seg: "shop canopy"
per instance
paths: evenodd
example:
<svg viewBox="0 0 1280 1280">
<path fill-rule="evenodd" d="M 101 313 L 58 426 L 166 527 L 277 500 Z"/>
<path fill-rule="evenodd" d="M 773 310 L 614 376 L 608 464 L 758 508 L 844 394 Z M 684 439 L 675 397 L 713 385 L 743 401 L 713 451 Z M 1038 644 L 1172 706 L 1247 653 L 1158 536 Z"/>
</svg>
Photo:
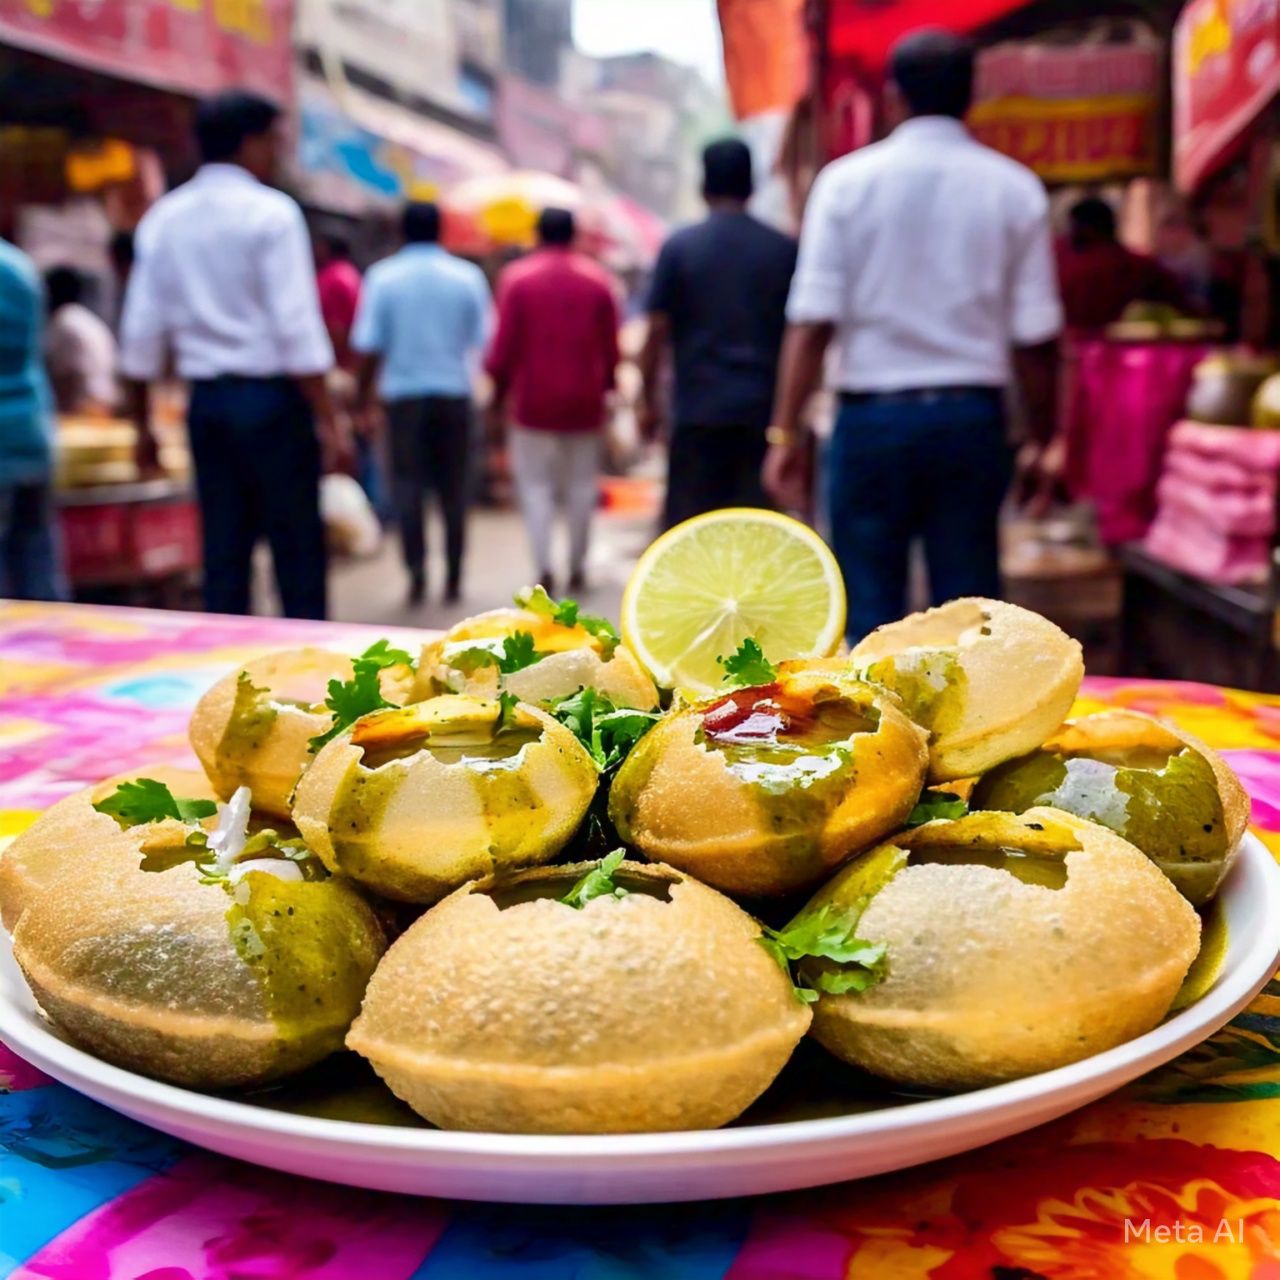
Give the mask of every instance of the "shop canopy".
<svg viewBox="0 0 1280 1280">
<path fill-rule="evenodd" d="M 292 34 L 293 0 L 259 0 L 256 4 L 178 3 L 173 0 L 117 0 L 105 3 L 9 3 L 0 0 L 0 42 L 94 71 L 187 96 L 197 96 L 234 86 L 253 89 L 285 104 L 292 98 L 293 64 Z"/>
<path fill-rule="evenodd" d="M 829 52 L 836 57 L 854 62 L 868 75 L 878 75 L 885 69 L 890 51 L 898 40 L 911 31 L 924 27 L 940 27 L 959 33 L 968 33 L 991 23 L 1024 6 L 1028 0 L 947 0 L 946 4 L 933 0 L 828 0 L 829 10 L 827 39 Z"/>
</svg>

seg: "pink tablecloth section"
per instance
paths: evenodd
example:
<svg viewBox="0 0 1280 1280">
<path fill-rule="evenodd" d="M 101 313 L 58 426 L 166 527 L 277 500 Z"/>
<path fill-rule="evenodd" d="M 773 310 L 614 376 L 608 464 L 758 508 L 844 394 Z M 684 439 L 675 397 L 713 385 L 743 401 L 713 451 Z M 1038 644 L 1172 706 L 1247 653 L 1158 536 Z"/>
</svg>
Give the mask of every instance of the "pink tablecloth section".
<svg viewBox="0 0 1280 1280">
<path fill-rule="evenodd" d="M 753 1201 L 636 1209 L 566 1210 L 409 1200 L 286 1177 L 199 1152 L 99 1107 L 45 1078 L 0 1045 L 0 1275 L 30 1280 L 772 1280 L 1277 1280 L 1280 1276 L 1280 984 L 1273 983 L 1246 1013 L 1204 1045 L 1134 1086 L 1057 1123 L 960 1158 L 894 1176 Z M 51 606 L 0 606 L 0 831 L 13 834 L 52 800 L 107 773 L 151 761 L 188 759 L 183 730 L 190 705 L 208 683 L 251 653 L 307 642 L 360 646 L 368 631 L 319 625 Z M 1091 681 L 1080 707 L 1128 706 L 1170 717 L 1227 752 L 1254 796 L 1255 825 L 1273 851 L 1280 851 L 1280 700 L 1200 685 L 1142 683 Z"/>
<path fill-rule="evenodd" d="M 1166 436 L 1174 423 L 1183 416 L 1192 370 L 1208 349 L 1198 343 L 1119 343 L 1100 338 L 1076 339 L 1067 347 L 1065 413 L 1068 450 L 1067 479 L 1073 498 L 1090 501 L 1096 508 L 1102 540 L 1110 546 L 1143 538 L 1155 513 L 1155 489 L 1159 478 Z"/>
</svg>

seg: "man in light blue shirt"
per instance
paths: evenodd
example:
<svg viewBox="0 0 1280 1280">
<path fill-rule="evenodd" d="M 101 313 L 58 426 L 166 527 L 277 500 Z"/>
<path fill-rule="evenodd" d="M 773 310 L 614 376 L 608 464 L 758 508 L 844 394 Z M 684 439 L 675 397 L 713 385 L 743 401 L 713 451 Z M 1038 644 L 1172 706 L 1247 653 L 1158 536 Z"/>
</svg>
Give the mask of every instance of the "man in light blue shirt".
<svg viewBox="0 0 1280 1280">
<path fill-rule="evenodd" d="M 389 428 L 392 483 L 405 563 L 410 577 L 410 604 L 422 603 L 426 592 L 426 547 L 424 500 L 428 488 L 434 489 L 444 517 L 447 567 L 446 602 L 460 598 L 466 518 L 473 362 L 486 341 L 491 305 L 488 286 L 482 270 L 439 247 L 440 212 L 433 203 L 412 203 L 405 208 L 402 225 L 405 247 L 367 272 L 350 341 L 361 358 L 358 376 L 360 406 L 370 408 L 375 390 L 384 407 Z"/>
<path fill-rule="evenodd" d="M 42 333 L 44 321 L 44 291 L 34 262 L 17 247 L 0 238 L 0 595 L 22 599 L 63 600 L 68 595 L 60 563 L 52 491 L 53 453 L 53 402 L 42 361 Z"/>
</svg>

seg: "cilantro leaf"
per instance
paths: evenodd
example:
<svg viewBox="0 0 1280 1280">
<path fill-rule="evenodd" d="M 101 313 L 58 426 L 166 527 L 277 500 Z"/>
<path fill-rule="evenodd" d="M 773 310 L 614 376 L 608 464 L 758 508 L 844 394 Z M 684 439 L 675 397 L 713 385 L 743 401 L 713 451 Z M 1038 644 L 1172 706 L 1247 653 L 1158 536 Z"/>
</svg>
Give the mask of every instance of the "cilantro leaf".
<svg viewBox="0 0 1280 1280">
<path fill-rule="evenodd" d="M 602 616 L 590 615 L 580 615 L 577 620 L 578 624 L 599 642 L 602 660 L 607 661 L 611 660 L 620 642 L 620 637 L 612 622 Z"/>
<path fill-rule="evenodd" d="M 735 653 L 727 657 L 718 657 L 717 662 L 724 670 L 723 683 L 736 688 L 752 688 L 773 683 L 777 677 L 777 669 L 765 656 L 761 646 L 755 638 L 749 637 L 743 640 Z"/>
<path fill-rule="evenodd" d="M 114 792 L 92 806 L 95 810 L 113 817 L 122 828 L 169 819 L 193 822 L 216 814 L 217 806 L 213 801 L 175 797 L 167 785 L 150 778 L 140 778 L 120 784 Z"/>
<path fill-rule="evenodd" d="M 537 651 L 533 634 L 523 631 L 517 631 L 503 639 L 500 644 L 496 641 L 488 644 L 478 644 L 451 655 L 447 664 L 456 670 L 469 675 L 486 666 L 493 666 L 502 674 L 511 674 L 537 663 L 547 655 Z"/>
<path fill-rule="evenodd" d="M 938 819 L 954 820 L 963 817 L 968 811 L 967 802 L 954 793 L 940 790 L 926 789 L 920 796 L 918 802 L 905 822 L 905 827 L 910 829 Z"/>
<path fill-rule="evenodd" d="M 811 967 L 800 975 L 806 980 L 805 986 L 793 981 L 798 998 L 807 1003 L 817 999 L 817 993 L 840 994 L 863 991 L 883 980 L 886 970 L 887 944 L 871 943 L 856 937 L 857 926 L 869 899 L 861 898 L 850 908 L 841 909 L 829 902 L 812 911 L 804 910 L 781 931 L 764 927 L 759 942 L 790 978 L 793 966 L 814 959 L 829 961 L 840 967 L 835 970 Z"/>
<path fill-rule="evenodd" d="M 416 662 L 406 650 L 391 647 L 387 639 L 380 639 L 364 651 L 358 661 L 373 663 L 378 670 L 397 665 L 405 665 L 416 670 Z"/>
<path fill-rule="evenodd" d="M 524 588 L 515 594 L 514 602 L 518 607 L 549 618 L 555 623 L 572 628 L 578 621 L 579 606 L 575 600 L 555 601 L 542 585 Z"/>
<path fill-rule="evenodd" d="M 499 714 L 495 733 L 500 733 L 505 729 L 515 727 L 516 723 L 515 711 L 519 701 L 515 695 L 503 691 L 499 696 Z"/>
<path fill-rule="evenodd" d="M 574 884 L 569 893 L 559 899 L 562 904 L 580 910 L 591 900 L 602 897 L 624 898 L 629 892 L 614 883 L 613 876 L 625 859 L 625 849 L 617 849 L 603 858 L 599 863 Z"/>
<path fill-rule="evenodd" d="M 620 641 L 617 630 L 609 620 L 601 616 L 581 614 L 578 602 L 572 599 L 554 600 L 541 585 L 525 588 L 515 594 L 514 602 L 517 606 L 549 618 L 555 623 L 567 627 L 579 626 L 599 642 L 602 658 L 606 661 L 610 660 Z"/>
<path fill-rule="evenodd" d="M 372 712 L 397 706 L 383 696 L 379 680 L 380 667 L 375 660 L 357 658 L 353 664 L 353 678 L 347 681 L 330 680 L 325 704 L 333 714 L 333 722 L 328 731 L 310 739 L 309 750 L 314 753 L 363 716 Z"/>
<path fill-rule="evenodd" d="M 592 688 L 582 688 L 578 693 L 555 700 L 549 708 L 551 714 L 574 733 L 591 755 L 602 772 L 608 772 L 617 768 L 635 745 L 660 718 L 660 713 L 628 708 L 617 708 L 607 696 Z"/>
</svg>

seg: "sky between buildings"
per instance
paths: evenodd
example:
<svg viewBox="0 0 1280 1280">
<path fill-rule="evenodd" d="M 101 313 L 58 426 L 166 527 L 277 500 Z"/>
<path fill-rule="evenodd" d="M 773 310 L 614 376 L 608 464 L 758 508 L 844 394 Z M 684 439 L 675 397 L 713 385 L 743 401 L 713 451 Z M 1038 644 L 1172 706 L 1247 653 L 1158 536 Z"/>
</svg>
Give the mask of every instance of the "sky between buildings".
<svg viewBox="0 0 1280 1280">
<path fill-rule="evenodd" d="M 597 56 L 648 50 L 655 51 L 675 61 L 698 68 L 711 84 L 718 85 L 724 80 L 720 36 L 715 0 L 574 0 L 574 41 L 584 52 Z"/>
</svg>

